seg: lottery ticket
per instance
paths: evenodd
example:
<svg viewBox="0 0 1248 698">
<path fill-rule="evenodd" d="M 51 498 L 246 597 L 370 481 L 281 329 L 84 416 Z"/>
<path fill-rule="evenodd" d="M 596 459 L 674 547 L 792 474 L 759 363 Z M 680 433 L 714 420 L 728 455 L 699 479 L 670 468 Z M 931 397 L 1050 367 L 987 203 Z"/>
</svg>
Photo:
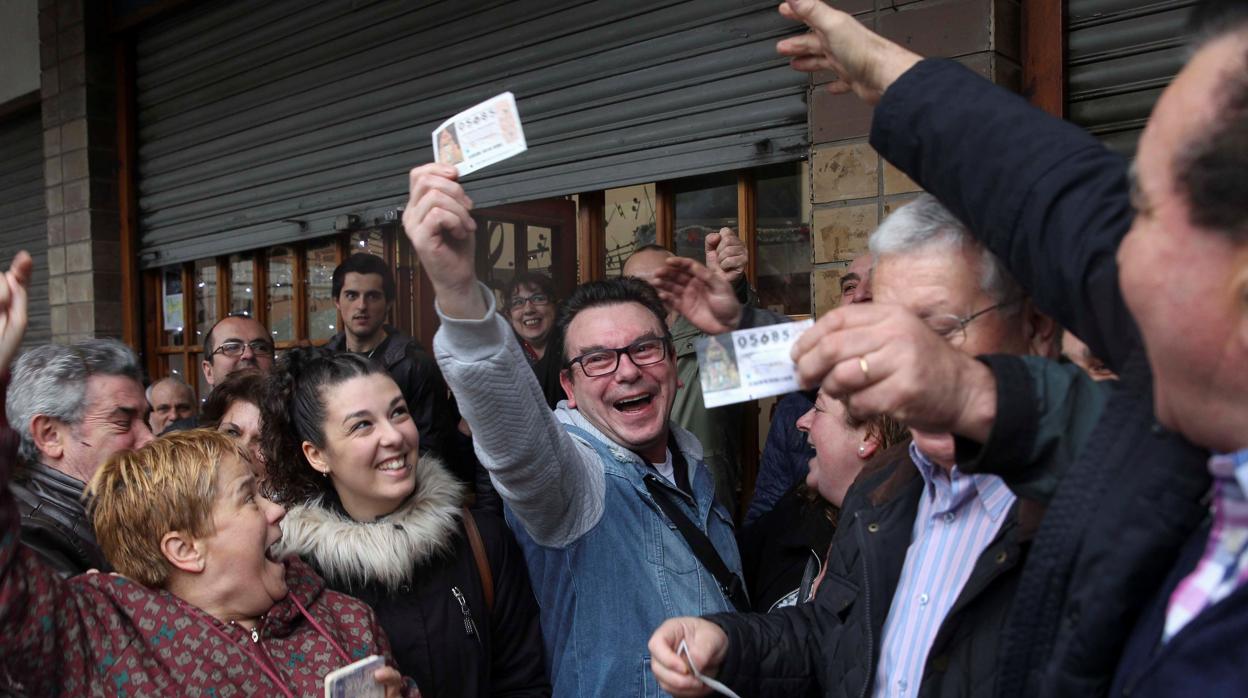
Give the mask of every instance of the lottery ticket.
<svg viewBox="0 0 1248 698">
<path fill-rule="evenodd" d="M 454 165 L 463 176 L 528 150 L 513 93 L 505 92 L 457 114 L 441 124 L 432 134 L 434 159 L 440 163 Z"/>
<path fill-rule="evenodd" d="M 797 338 L 813 324 L 813 319 L 767 326 L 700 338 L 695 344 L 705 405 L 709 408 L 793 392 L 800 389 L 790 351 Z"/>
<path fill-rule="evenodd" d="M 729 688 L 720 682 L 714 679 L 703 675 L 690 656 L 686 642 L 682 640 L 678 648 L 678 654 L 684 658 L 695 678 L 714 691 L 722 695 L 728 696 L 731 698 L 740 698 L 737 694 Z"/>
</svg>

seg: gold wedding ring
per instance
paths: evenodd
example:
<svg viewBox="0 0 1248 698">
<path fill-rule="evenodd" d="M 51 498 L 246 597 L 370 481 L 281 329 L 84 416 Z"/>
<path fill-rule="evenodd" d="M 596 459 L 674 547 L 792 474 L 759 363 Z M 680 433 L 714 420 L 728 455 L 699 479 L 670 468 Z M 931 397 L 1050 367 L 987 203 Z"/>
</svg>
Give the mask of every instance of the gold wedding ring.
<svg viewBox="0 0 1248 698">
<path fill-rule="evenodd" d="M 858 358 L 858 363 L 861 370 L 863 374 L 865 380 L 869 382 L 869 366 L 867 361 L 863 355 Z"/>
</svg>

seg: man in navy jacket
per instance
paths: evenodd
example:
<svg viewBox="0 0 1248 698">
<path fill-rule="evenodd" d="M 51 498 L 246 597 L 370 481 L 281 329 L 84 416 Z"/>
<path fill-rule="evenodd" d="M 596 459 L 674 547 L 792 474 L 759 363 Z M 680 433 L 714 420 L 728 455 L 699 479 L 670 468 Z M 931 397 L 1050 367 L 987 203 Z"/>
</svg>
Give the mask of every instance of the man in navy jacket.
<svg viewBox="0 0 1248 698">
<path fill-rule="evenodd" d="M 1242 477 L 1248 485 L 1248 47 L 1248 2 L 1209 2 L 1197 8 L 1200 37 L 1194 57 L 1162 96 L 1141 141 L 1135 169 L 1079 129 L 1041 113 L 950 61 L 926 60 L 872 33 L 848 15 L 814 0 L 790 0 L 781 13 L 807 23 L 814 32 L 779 43 L 797 70 L 835 72 L 832 91 L 852 91 L 876 106 L 870 142 L 883 156 L 943 201 L 1006 265 L 1042 309 L 1070 329 L 1121 375 L 1086 445 L 1064 463 L 1053 487 L 1034 495 L 1049 506 L 1020 583 L 1001 651 L 997 695 L 1233 695 L 1248 683 L 1248 551 Z M 852 412 L 892 412 L 908 422 L 955 423 L 907 409 L 915 394 L 933 383 L 929 365 L 893 362 L 901 348 L 872 342 L 888 334 L 853 306 L 826 314 L 795 350 L 802 376 L 847 399 Z M 998 423 L 1000 401 L 989 406 L 980 442 L 991 428 L 1025 436 L 1027 419 Z M 702 666 L 715 666 L 725 649 L 689 636 L 691 656 Z M 986 364 L 962 377 L 995 395 L 1000 376 Z M 651 642 L 655 671 L 679 666 Z M 1015 482 L 1032 477 L 1019 462 Z M 1207 520 L 1212 494 L 1214 523 Z"/>
</svg>

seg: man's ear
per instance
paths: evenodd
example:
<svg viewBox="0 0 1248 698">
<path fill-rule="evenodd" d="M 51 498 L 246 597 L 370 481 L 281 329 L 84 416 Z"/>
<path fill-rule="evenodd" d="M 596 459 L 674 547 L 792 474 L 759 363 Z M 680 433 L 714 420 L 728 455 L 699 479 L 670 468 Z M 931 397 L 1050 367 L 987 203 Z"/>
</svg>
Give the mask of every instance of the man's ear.
<svg viewBox="0 0 1248 698">
<path fill-rule="evenodd" d="M 194 574 L 203 573 L 206 562 L 203 547 L 198 540 L 186 533 L 178 531 L 172 531 L 162 536 L 160 545 L 161 551 L 164 556 L 175 569 Z"/>
<path fill-rule="evenodd" d="M 214 385 L 213 374 L 213 368 L 211 360 L 207 359 L 201 360 L 201 368 L 206 381 L 210 385 Z"/>
<path fill-rule="evenodd" d="M 58 419 L 42 414 L 37 414 L 31 419 L 30 432 L 36 448 L 48 459 L 58 460 L 64 457 L 65 447 L 65 442 L 69 437 L 67 432 L 68 427 Z"/>
<path fill-rule="evenodd" d="M 1025 300 L 1023 311 L 1024 333 L 1028 340 L 1030 353 L 1034 355 L 1055 360 L 1060 354 L 1060 329 L 1058 325 L 1052 318 L 1038 310 L 1030 300 Z"/>
<path fill-rule="evenodd" d="M 304 456 L 312 467 L 319 472 L 326 475 L 331 471 L 324 451 L 308 441 L 303 441 L 301 445 Z"/>
<path fill-rule="evenodd" d="M 572 369 L 564 369 L 559 372 L 560 384 L 564 391 L 570 408 L 576 408 L 576 403 L 573 391 L 573 386 L 571 374 Z"/>
</svg>

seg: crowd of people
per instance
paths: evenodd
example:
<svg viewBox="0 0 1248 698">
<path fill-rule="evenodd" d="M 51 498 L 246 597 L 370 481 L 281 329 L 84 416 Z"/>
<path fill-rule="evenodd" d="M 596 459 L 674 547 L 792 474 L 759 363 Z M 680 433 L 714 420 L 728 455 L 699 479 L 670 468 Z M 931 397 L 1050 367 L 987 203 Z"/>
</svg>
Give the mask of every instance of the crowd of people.
<svg viewBox="0 0 1248 698">
<path fill-rule="evenodd" d="M 206 334 L 201 371 L 210 392 L 202 404 L 180 376 L 146 383 L 135 351 L 109 338 L 20 349 L 27 319 L 32 257 L 19 252 L 0 284 L 0 363 L 6 398 L 0 420 L 0 695 L 321 695 L 326 674 L 373 654 L 386 660 L 374 677 L 388 696 L 701 696 L 711 676 L 742 696 L 1235 696 L 1248 684 L 1248 80 L 1248 2 L 1205 0 L 1194 7 L 1192 59 L 1162 95 L 1132 165 L 1077 128 L 1046 115 L 952 61 L 924 59 L 819 0 L 787 0 L 779 12 L 811 30 L 777 45 L 797 71 L 832 71 L 832 91 L 855 93 L 874 107 L 871 144 L 926 191 L 888 216 L 841 278 L 841 302 L 798 339 L 791 353 L 804 390 L 778 400 L 750 507 L 740 507 L 742 409 L 704 407 L 695 347 L 704 337 L 788 320 L 757 305 L 745 277 L 749 251 L 730 228 L 706 236 L 704 264 L 652 245 L 635 250 L 621 277 L 584 283 L 560 299 L 550 278 L 528 272 L 493 290 L 477 279 L 473 207 L 452 166 L 435 162 L 411 170 L 403 225 L 434 290 L 440 326 L 430 348 L 384 323 L 397 295 L 391 269 L 377 256 L 352 254 L 332 274 L 342 331 L 324 346 L 276 351 L 266 327 L 245 314 L 223 318 Z"/>
</svg>

